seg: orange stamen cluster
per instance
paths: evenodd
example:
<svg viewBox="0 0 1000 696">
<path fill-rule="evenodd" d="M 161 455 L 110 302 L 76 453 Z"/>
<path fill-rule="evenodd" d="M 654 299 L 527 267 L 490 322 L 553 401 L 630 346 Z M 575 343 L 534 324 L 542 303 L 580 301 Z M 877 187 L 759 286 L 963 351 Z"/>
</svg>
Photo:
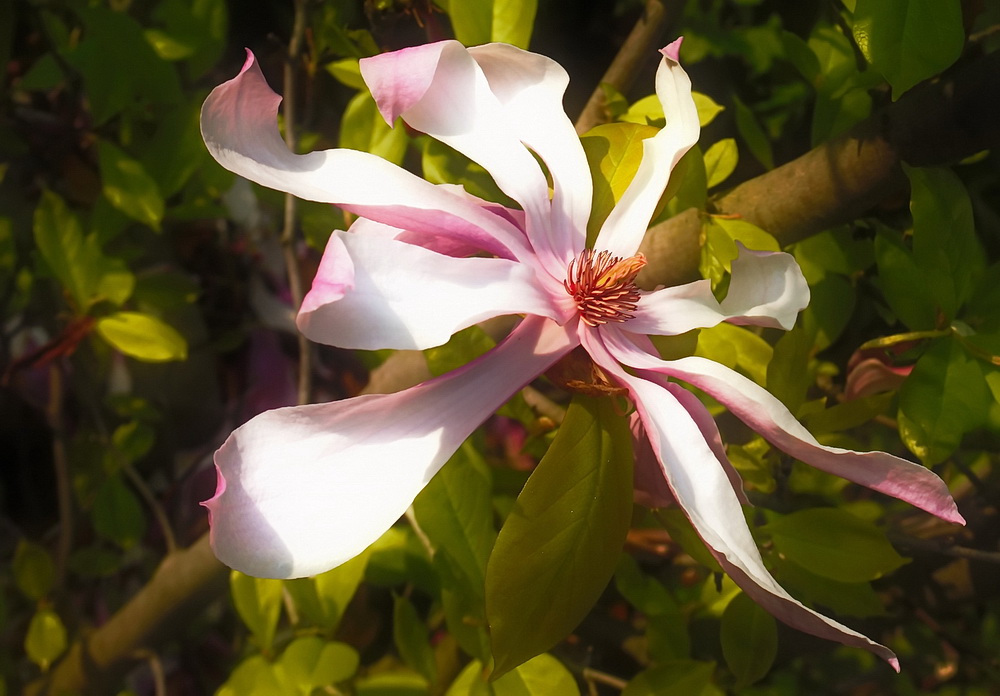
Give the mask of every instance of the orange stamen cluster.
<svg viewBox="0 0 1000 696">
<path fill-rule="evenodd" d="M 586 249 L 569 264 L 564 287 L 576 302 L 582 321 L 589 326 L 594 327 L 611 322 L 622 322 L 632 319 L 641 293 L 635 283 L 635 278 L 647 262 L 642 253 L 625 259 L 611 255 L 608 251 L 596 252 L 592 249 Z"/>
</svg>

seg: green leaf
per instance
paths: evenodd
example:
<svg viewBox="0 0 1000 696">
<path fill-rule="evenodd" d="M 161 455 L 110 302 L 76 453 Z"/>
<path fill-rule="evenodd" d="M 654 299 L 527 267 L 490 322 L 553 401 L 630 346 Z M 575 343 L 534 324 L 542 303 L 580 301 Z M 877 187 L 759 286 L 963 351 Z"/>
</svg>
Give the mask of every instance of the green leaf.
<svg viewBox="0 0 1000 696">
<path fill-rule="evenodd" d="M 131 158 L 110 142 L 102 140 L 97 143 L 99 165 L 104 196 L 112 205 L 130 218 L 147 225 L 158 231 L 164 214 L 164 200 L 157 184 L 139 161 Z"/>
<path fill-rule="evenodd" d="M 146 39 L 143 27 L 125 12 L 119 12 L 98 6 L 84 7 L 77 5 L 75 11 L 80 15 L 85 27 L 83 40 L 75 49 L 67 53 L 67 60 L 83 75 L 83 82 L 91 113 L 98 126 L 124 110 L 132 108 L 141 108 L 150 104 L 162 105 L 179 103 L 182 96 L 180 82 L 173 66 L 160 57 Z"/>
<path fill-rule="evenodd" d="M 918 83 L 945 70 L 960 56 L 965 40 L 962 11 L 960 0 L 856 0 L 853 32 L 856 43 L 873 67 L 883 74 L 892 87 L 893 100 Z"/>
<path fill-rule="evenodd" d="M 341 642 L 327 641 L 315 636 L 308 636 L 295 639 L 286 647 L 277 664 L 281 666 L 283 673 L 283 681 L 304 696 L 309 696 L 316 689 L 334 685 L 349 679 L 356 674 L 360 661 L 359 653 L 351 646 Z"/>
<path fill-rule="evenodd" d="M 444 183 L 461 184 L 468 192 L 485 200 L 496 202 L 509 206 L 518 207 L 515 203 L 500 190 L 488 172 L 481 166 L 441 142 L 427 137 L 424 141 L 422 156 L 422 167 L 424 178 L 431 183 L 438 184 Z"/>
<path fill-rule="evenodd" d="M 815 350 L 819 352 L 830 346 L 846 329 L 854 312 L 857 301 L 857 293 L 853 284 L 841 275 L 829 274 L 822 277 L 819 281 L 810 284 L 810 303 L 800 314 L 799 322 L 805 333 L 814 337 Z"/>
<path fill-rule="evenodd" d="M 101 318 L 97 321 L 96 330 L 111 345 L 123 353 L 139 360 L 147 362 L 164 362 L 176 360 L 185 360 L 187 356 L 187 344 L 185 339 L 174 329 L 156 317 L 143 313 L 122 311 Z"/>
<path fill-rule="evenodd" d="M 894 396 L 891 392 L 877 394 L 836 404 L 832 407 L 805 417 L 804 422 L 809 430 L 816 435 L 839 432 L 856 427 L 868 422 L 876 416 L 884 413 Z"/>
<path fill-rule="evenodd" d="M 704 157 L 707 176 L 707 187 L 711 188 L 724 182 L 734 171 L 738 162 L 738 149 L 735 139 L 727 138 L 715 143 L 706 151 Z"/>
<path fill-rule="evenodd" d="M 977 360 L 969 356 L 958 341 L 952 338 L 945 338 L 933 342 L 916 364 L 900 390 L 898 419 L 901 437 L 908 448 L 928 466 L 942 462 L 957 449 L 963 436 L 983 423 L 990 398 L 982 370 Z"/>
<path fill-rule="evenodd" d="M 842 582 L 863 582 L 876 579 L 892 572 L 906 562 L 895 550 L 878 527 L 842 510 L 833 508 L 815 508 L 798 511 L 781 517 L 760 528 L 771 535 L 775 548 L 787 558 L 818 575 Z"/>
<path fill-rule="evenodd" d="M 327 63 L 324 67 L 328 73 L 344 85 L 357 90 L 367 90 L 367 86 L 360 72 L 359 59 L 355 57 L 349 57 Z"/>
<path fill-rule="evenodd" d="M 111 541 L 126 549 L 133 547 L 145 532 L 145 517 L 141 504 L 120 476 L 115 475 L 106 479 L 97 492 L 91 514 L 95 531 L 102 537 Z"/>
<path fill-rule="evenodd" d="M 623 554 L 615 573 L 615 583 L 618 590 L 635 608 L 646 616 L 648 621 L 647 635 L 650 656 L 654 661 L 687 658 L 690 653 L 690 638 L 686 621 L 677 602 L 666 587 L 656 579 L 642 572 L 634 559 L 627 554 Z"/>
<path fill-rule="evenodd" d="M 339 566 L 314 577 L 289 580 L 285 582 L 285 586 L 294 601 L 299 612 L 331 634 L 335 631 L 347 607 L 364 577 L 371 551 L 367 550 Z"/>
<path fill-rule="evenodd" d="M 95 245 L 85 243 L 79 219 L 70 212 L 60 197 L 48 191 L 44 191 L 34 214 L 34 242 L 51 272 L 71 296 L 77 308 L 82 311 L 88 306 L 98 280 L 103 259 Z"/>
<path fill-rule="evenodd" d="M 248 576 L 234 570 L 230 573 L 230 587 L 233 600 L 238 613 L 252 633 L 258 644 L 264 652 L 269 652 L 272 646 L 281 608 L 283 581 L 275 579 L 259 578 Z"/>
<path fill-rule="evenodd" d="M 428 629 L 417 613 L 411 602 L 405 596 L 395 595 L 393 605 L 393 639 L 400 656 L 407 665 L 421 674 L 432 684 L 436 682 L 436 669 L 434 653 L 428 639 Z"/>
<path fill-rule="evenodd" d="M 527 50 L 531 38 L 537 7 L 537 0 L 493 0 L 492 28 L 490 41 L 511 44 Z"/>
<path fill-rule="evenodd" d="M 692 92 L 692 97 L 698 113 L 700 127 L 703 128 L 710 124 L 718 114 L 726 109 L 717 103 L 709 96 L 698 92 Z M 662 110 L 661 106 L 660 114 L 660 118 L 663 118 Z"/>
<path fill-rule="evenodd" d="M 497 540 L 487 568 L 486 602 L 496 674 L 500 675 L 556 644 L 578 625 L 604 589 L 614 572 L 631 518 L 632 478 L 631 436 L 625 419 L 619 415 L 611 399 L 592 399 L 578 396 L 573 400 L 552 445 L 526 483 Z"/>
<path fill-rule="evenodd" d="M 492 38 L 493 4 L 503 0 L 481 0 L 477 2 L 468 2 L 461 0 L 448 0 L 446 6 L 454 33 L 456 39 L 467 46 L 471 46 L 489 43 Z"/>
<path fill-rule="evenodd" d="M 903 165 L 911 185 L 911 199 L 910 208 L 913 219 L 913 258 L 923 275 L 937 304 L 937 310 L 948 320 L 955 319 L 959 309 L 970 297 L 985 267 L 985 256 L 976 236 L 971 200 L 961 180 L 950 169 L 934 168 L 913 168 Z"/>
<path fill-rule="evenodd" d="M 768 170 L 775 168 L 771 144 L 769 139 L 750 108 L 734 96 L 734 117 L 738 132 L 755 158 Z"/>
<path fill-rule="evenodd" d="M 621 692 L 621 696 L 722 696 L 722 691 L 713 685 L 712 680 L 715 670 L 715 663 L 690 660 L 677 660 L 664 663 L 642 672 L 628 683 L 625 689 Z"/>
<path fill-rule="evenodd" d="M 19 541 L 13 560 L 12 567 L 15 581 L 19 589 L 29 598 L 33 600 L 38 600 L 46 596 L 52 589 L 55 577 L 55 568 L 51 556 L 45 548 L 36 544 L 23 539 Z"/>
<path fill-rule="evenodd" d="M 207 162 L 208 156 L 200 131 L 200 109 L 197 103 L 187 103 L 165 111 L 157 120 L 157 128 L 152 138 L 141 153 L 140 161 L 144 169 L 155 181 L 159 194 L 166 198 L 178 193 L 195 172 Z"/>
<path fill-rule="evenodd" d="M 878 595 L 869 582 L 860 582 L 852 583 L 840 582 L 812 573 L 789 560 L 778 557 L 773 559 L 774 565 L 773 574 L 782 585 L 790 588 L 803 598 L 813 604 L 818 604 L 828 608 L 839 614 L 861 618 L 885 615 L 885 610 Z"/>
<path fill-rule="evenodd" d="M 720 638 L 723 654 L 729 668 L 737 678 L 736 689 L 740 689 L 758 681 L 769 672 L 777 653 L 777 627 L 775 619 L 746 595 L 741 593 L 728 604 L 722 616 L 720 631 Z"/>
<path fill-rule="evenodd" d="M 29 658 L 44 671 L 64 652 L 67 646 L 67 635 L 66 630 L 60 618 L 54 611 L 47 609 L 39 609 L 33 616 L 30 622 L 24 644 L 25 650 Z"/>
<path fill-rule="evenodd" d="M 761 386 L 765 385 L 768 366 L 773 356 L 773 348 L 762 338 L 748 329 L 728 323 L 722 323 L 717 326 L 699 332 L 695 355 L 708 358 L 745 374 Z"/>
<path fill-rule="evenodd" d="M 723 571 L 719 563 L 711 553 L 683 511 L 678 508 L 665 508 L 656 512 L 656 517 L 668 532 L 672 540 L 679 544 L 683 550 L 697 562 L 716 573 L 722 573 Z"/>
<path fill-rule="evenodd" d="M 797 414 L 805 401 L 807 389 L 812 383 L 813 379 L 808 367 L 813 347 L 813 342 L 809 333 L 800 325 L 787 332 L 775 345 L 772 359 L 767 368 L 766 388 L 786 406 L 792 414 Z"/>
<path fill-rule="evenodd" d="M 476 659 L 467 665 L 448 689 L 446 696 L 579 696 L 579 689 L 571 673 L 555 658 L 548 654 L 541 654 L 493 681 L 486 682 L 483 664 Z"/>
<path fill-rule="evenodd" d="M 370 93 L 366 90 L 355 95 L 349 103 L 343 115 L 340 128 L 340 147 L 374 154 L 398 165 L 402 164 L 408 145 L 409 139 L 400 119 L 392 128 L 384 121 Z"/>
<path fill-rule="evenodd" d="M 878 278 L 884 297 L 890 308 L 902 323 L 912 330 L 926 330 L 935 328 L 937 324 L 936 304 L 931 285 L 927 282 L 926 273 L 915 262 L 912 255 L 897 234 L 890 230 L 881 227 L 875 241 L 875 252 L 878 269 Z"/>
<path fill-rule="evenodd" d="M 261 655 L 257 654 L 241 662 L 232 672 L 228 680 L 215 692 L 215 696 L 288 696 L 288 691 L 285 685 L 281 682 L 278 665 L 271 663 Z"/>
<path fill-rule="evenodd" d="M 651 126 L 632 123 L 621 122 L 599 125 L 586 133 L 581 139 L 594 182 L 592 213 L 588 225 L 588 244 L 592 243 L 604 222 L 625 191 L 637 172 L 643 156 L 643 140 L 656 135 L 658 129 Z"/>
</svg>

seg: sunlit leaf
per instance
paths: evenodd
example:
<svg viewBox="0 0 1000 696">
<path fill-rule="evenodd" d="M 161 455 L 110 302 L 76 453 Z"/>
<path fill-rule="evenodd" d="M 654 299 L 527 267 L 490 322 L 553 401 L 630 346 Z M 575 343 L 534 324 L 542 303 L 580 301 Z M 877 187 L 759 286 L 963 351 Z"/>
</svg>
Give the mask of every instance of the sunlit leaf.
<svg viewBox="0 0 1000 696">
<path fill-rule="evenodd" d="M 387 125 L 379 112 L 374 100 L 366 90 L 355 95 L 349 103 L 343 115 L 340 131 L 340 147 L 371 153 L 397 164 L 401 164 L 406 152 L 409 140 L 404 127 L 398 120 L 393 129 Z"/>
<path fill-rule="evenodd" d="M 233 600 L 238 613 L 254 636 L 258 644 L 265 652 L 270 651 L 281 610 L 282 592 L 283 585 L 282 580 L 251 577 L 233 570 L 230 575 L 230 588 Z"/>
<path fill-rule="evenodd" d="M 49 609 L 40 609 L 33 615 L 29 624 L 24 643 L 25 651 L 30 659 L 44 671 L 67 649 L 67 635 L 65 627 L 58 614 Z"/>
<path fill-rule="evenodd" d="M 97 144 L 103 191 L 105 196 L 112 205 L 129 217 L 153 228 L 159 231 L 165 208 L 163 197 L 156 183 L 140 162 L 128 156 L 116 146 L 109 142 L 101 140 Z"/>
<path fill-rule="evenodd" d="M 632 477 L 631 436 L 625 419 L 617 413 L 612 400 L 575 397 L 550 448 L 528 480 L 499 535 L 487 568 L 486 597 L 495 673 L 499 675 L 554 646 L 579 624 L 610 580 L 616 567 L 631 517 Z"/>
<path fill-rule="evenodd" d="M 538 0 L 493 0 L 492 24 L 490 40 L 494 42 L 508 43 L 527 50 L 531 38 L 537 7 Z"/>
<path fill-rule="evenodd" d="M 282 680 L 297 690 L 303 696 L 309 696 L 315 689 L 330 686 L 351 678 L 357 671 L 360 660 L 358 653 L 353 647 L 341 642 L 327 641 L 315 636 L 305 636 L 293 640 L 284 650 L 278 662 L 283 669 Z"/>
<path fill-rule="evenodd" d="M 369 549 L 337 567 L 311 578 L 302 578 L 285 581 L 285 587 L 295 602 L 298 611 L 315 623 L 332 633 L 337 627 L 347 607 L 364 577 L 370 554 Z"/>
<path fill-rule="evenodd" d="M 714 143 L 704 154 L 708 189 L 716 186 L 725 181 L 734 171 L 738 162 L 738 150 L 735 139 L 727 138 Z"/>
<path fill-rule="evenodd" d="M 99 319 L 96 325 L 96 330 L 106 341 L 126 355 L 147 362 L 162 362 L 187 359 L 187 342 L 176 330 L 152 315 L 135 312 L 118 312 Z"/>
<path fill-rule="evenodd" d="M 579 696 L 580 692 L 572 675 L 557 659 L 548 654 L 541 654 L 500 677 L 492 681 L 488 681 L 482 663 L 475 660 L 467 665 L 448 689 L 445 696 L 556 696 Z"/>
</svg>

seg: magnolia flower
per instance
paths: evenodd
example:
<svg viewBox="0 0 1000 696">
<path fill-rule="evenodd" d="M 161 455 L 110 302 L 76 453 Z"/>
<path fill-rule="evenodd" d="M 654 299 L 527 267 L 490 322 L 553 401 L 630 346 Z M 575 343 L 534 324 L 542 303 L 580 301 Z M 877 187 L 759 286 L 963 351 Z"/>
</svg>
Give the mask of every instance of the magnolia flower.
<svg viewBox="0 0 1000 696">
<path fill-rule="evenodd" d="M 943 482 L 923 467 L 882 452 L 860 453 L 820 445 L 773 396 L 745 377 L 701 357 L 662 361 L 646 336 L 674 335 L 727 322 L 789 329 L 808 300 L 808 287 L 790 255 L 740 249 L 725 301 L 717 301 L 707 280 L 645 293 L 634 282 L 646 259 L 636 252 L 673 167 L 698 138 L 699 124 L 689 78 L 678 62 L 679 40 L 663 49 L 655 87 L 667 125 L 643 143 L 642 165 L 601 229 L 593 249 L 584 248 L 593 188 L 583 148 L 560 104 L 569 78 L 557 62 L 507 45 L 493 44 L 468 49 L 451 40 L 362 59 L 360 69 L 384 119 L 391 124 L 398 118 L 480 163 L 520 210 L 481 200 L 454 186 L 435 186 L 368 153 L 339 149 L 295 155 L 284 146 L 275 121 L 280 98 L 269 89 L 251 53 L 239 76 L 213 90 L 202 110 L 202 133 L 212 155 L 226 168 L 264 186 L 338 206 L 359 217 L 349 231 L 334 231 L 297 319 L 298 328 L 311 340 L 353 349 L 426 349 L 444 343 L 457 331 L 497 315 L 525 315 L 519 325 L 495 348 L 467 365 L 405 391 L 268 411 L 237 429 L 217 452 L 218 490 L 208 502 L 213 548 L 223 562 L 253 576 L 288 578 L 320 573 L 356 556 L 392 525 L 467 436 L 512 395 L 578 346 L 635 402 L 638 429 L 658 475 L 726 571 L 746 593 L 790 626 L 870 650 L 897 665 L 891 651 L 802 605 L 781 588 L 766 569 L 742 514 L 740 481 L 726 458 L 717 426 L 699 399 L 669 379 L 679 379 L 710 394 L 775 446 L 798 459 L 956 522 L 963 522 Z"/>
</svg>

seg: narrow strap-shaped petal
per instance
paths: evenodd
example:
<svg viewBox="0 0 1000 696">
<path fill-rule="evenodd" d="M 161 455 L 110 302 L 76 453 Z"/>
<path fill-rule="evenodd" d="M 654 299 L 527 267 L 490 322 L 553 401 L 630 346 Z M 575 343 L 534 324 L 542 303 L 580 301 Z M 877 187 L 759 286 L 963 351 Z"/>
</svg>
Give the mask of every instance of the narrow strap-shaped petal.
<svg viewBox="0 0 1000 696">
<path fill-rule="evenodd" d="M 220 482 L 215 496 L 205 503 L 210 512 L 212 546 L 221 561 L 238 570 L 259 577 L 293 578 L 319 573 L 345 562 L 371 544 L 402 515 L 418 493 L 470 433 L 503 402 L 576 345 L 573 333 L 547 320 L 529 316 L 501 345 L 464 367 L 398 394 L 368 395 L 330 403 L 280 409 L 264 413 L 237 429 L 214 455 Z"/>
<path fill-rule="evenodd" d="M 403 229 L 452 237 L 499 256 L 526 259 L 531 256 L 521 232 L 506 220 L 441 187 L 437 187 L 374 155 L 345 149 L 324 150 L 298 156 L 287 149 L 277 127 L 277 111 L 281 98 L 269 88 L 252 53 L 248 51 L 248 58 L 238 76 L 214 89 L 202 107 L 201 131 L 209 152 L 226 169 L 264 186 L 289 193 L 304 199 L 336 204 L 358 215 Z"/>
<path fill-rule="evenodd" d="M 560 64 L 548 58 L 507 44 L 495 43 L 470 48 L 469 52 L 481 67 L 493 92 L 503 108 L 504 117 L 519 139 L 543 160 L 552 179 L 551 225 L 544 231 L 546 238 L 532 240 L 537 244 L 546 243 L 550 245 L 555 256 L 562 259 L 564 267 L 583 249 L 587 224 L 591 210 L 593 186 L 589 166 L 578 136 L 563 108 L 563 97 L 570 78 Z"/>
<path fill-rule="evenodd" d="M 606 220 L 599 234 L 594 248 L 611 251 L 615 256 L 628 257 L 634 255 L 644 235 L 656 206 L 678 161 L 698 140 L 700 126 L 696 107 L 692 98 L 690 78 L 680 65 L 678 56 L 681 38 L 661 50 L 663 56 L 656 77 L 656 91 L 666 118 L 666 125 L 654 136 L 643 141 L 643 157 L 635 176 L 616 206 Z"/>
<path fill-rule="evenodd" d="M 510 314 L 535 314 L 558 320 L 560 315 L 535 280 L 535 270 L 529 265 L 501 258 L 460 258 L 444 255 L 395 239 L 374 229 L 379 223 L 360 221 L 348 232 L 333 232 L 310 291 L 305 297 L 297 319 L 298 328 L 311 340 L 344 348 L 371 350 L 382 349 L 424 349 L 444 344 L 455 332 L 489 318 Z"/>
<path fill-rule="evenodd" d="M 794 417 L 780 401 L 751 380 L 715 362 L 694 356 L 672 361 L 663 361 L 651 355 L 632 350 L 620 333 L 609 330 L 601 333 L 609 349 L 618 360 L 631 367 L 680 379 L 710 394 L 750 427 L 779 449 L 814 467 L 907 502 L 945 520 L 961 524 L 965 522 L 944 482 L 931 471 L 920 465 L 884 452 L 859 452 L 821 445 Z"/>
<path fill-rule="evenodd" d="M 694 528 L 730 576 L 744 591 L 783 621 L 800 630 L 848 645 L 864 648 L 883 658 L 898 670 L 898 662 L 890 650 L 845 626 L 804 606 L 785 591 L 767 570 L 745 520 L 738 498 L 722 467 L 716 466 L 716 458 L 690 413 L 673 393 L 650 381 L 627 373 L 619 368 L 614 377 L 628 387 L 636 403 L 636 407 L 674 498 L 691 521 Z M 601 352 L 590 335 L 583 341 L 589 351 Z"/>
<path fill-rule="evenodd" d="M 644 294 L 626 327 L 630 332 L 657 335 L 677 335 L 698 328 L 710 328 L 723 321 L 791 330 L 799 312 L 808 304 L 810 295 L 808 286 L 794 258 L 784 252 L 755 251 L 739 245 L 739 255 L 732 263 L 732 276 L 726 298 L 720 303 L 715 298 L 708 280 L 701 280 L 679 286 L 665 288 Z"/>
<path fill-rule="evenodd" d="M 366 58 L 360 62 L 361 72 L 384 118 L 400 115 L 408 125 L 450 146 L 484 167 L 491 175 L 501 190 L 521 205 L 526 215 L 526 232 L 534 245 L 536 238 L 544 239 L 550 224 L 550 205 L 547 182 L 540 166 L 522 142 L 491 87 L 482 69 L 466 48 L 456 41 L 448 40 Z M 562 272 L 566 263 L 551 256 L 550 245 L 540 243 L 535 250 L 551 273 Z"/>
</svg>

